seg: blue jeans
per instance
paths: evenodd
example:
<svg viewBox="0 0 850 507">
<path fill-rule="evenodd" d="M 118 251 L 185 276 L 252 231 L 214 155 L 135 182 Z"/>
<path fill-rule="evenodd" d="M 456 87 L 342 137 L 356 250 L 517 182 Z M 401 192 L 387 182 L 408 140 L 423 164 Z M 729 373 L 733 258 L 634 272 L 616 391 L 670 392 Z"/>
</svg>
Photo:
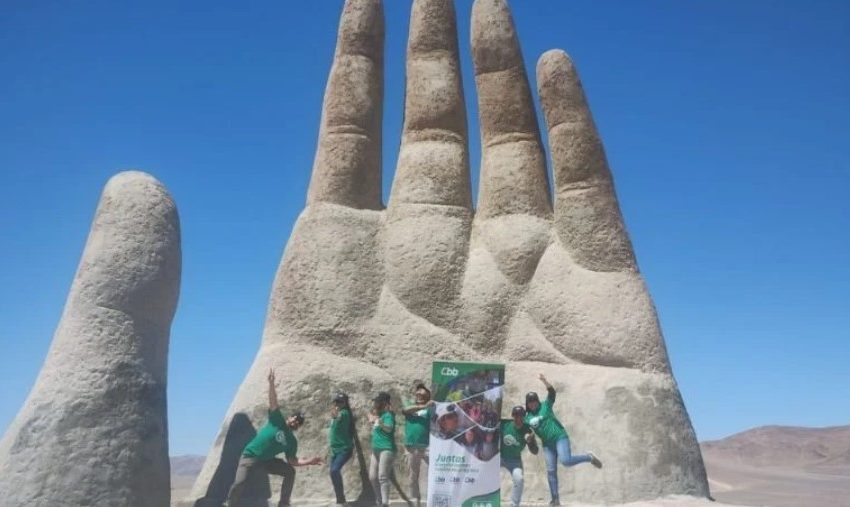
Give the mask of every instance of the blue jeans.
<svg viewBox="0 0 850 507">
<path fill-rule="evenodd" d="M 559 461 L 564 467 L 570 467 L 582 463 L 591 462 L 590 455 L 572 455 L 571 452 L 569 439 L 565 436 L 554 443 L 548 443 L 543 445 L 543 451 L 546 464 L 548 482 L 550 490 L 550 494 L 553 502 L 559 502 L 559 492 L 557 472 L 557 462 Z"/>
<path fill-rule="evenodd" d="M 341 453 L 333 455 L 329 467 L 331 480 L 336 498 L 336 502 L 342 504 L 346 503 L 341 470 L 346 463 L 352 456 L 352 450 L 348 450 Z"/>
<path fill-rule="evenodd" d="M 521 459 L 502 458 L 501 462 L 501 466 L 508 470 L 511 474 L 513 485 L 511 497 L 511 507 L 520 507 L 520 504 L 524 486 L 523 467 Z"/>
</svg>

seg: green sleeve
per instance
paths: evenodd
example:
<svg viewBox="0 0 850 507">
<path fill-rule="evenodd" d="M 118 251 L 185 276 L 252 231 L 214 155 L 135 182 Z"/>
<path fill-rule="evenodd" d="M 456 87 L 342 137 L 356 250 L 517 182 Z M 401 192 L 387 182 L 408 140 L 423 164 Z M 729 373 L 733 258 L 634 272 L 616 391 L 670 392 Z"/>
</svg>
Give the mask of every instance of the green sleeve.
<svg viewBox="0 0 850 507">
<path fill-rule="evenodd" d="M 287 459 L 287 461 L 297 462 L 297 455 L 298 445 L 297 440 L 295 440 L 290 451 L 285 452 L 285 455 Z"/>
<path fill-rule="evenodd" d="M 383 426 L 389 427 L 391 431 L 385 433 L 390 433 L 394 431 L 395 427 L 395 418 L 393 412 L 386 412 L 381 416 Z"/>
<path fill-rule="evenodd" d="M 285 426 L 285 420 L 280 410 L 269 410 L 268 415 L 269 422 L 270 422 L 277 427 L 281 427 Z"/>
</svg>

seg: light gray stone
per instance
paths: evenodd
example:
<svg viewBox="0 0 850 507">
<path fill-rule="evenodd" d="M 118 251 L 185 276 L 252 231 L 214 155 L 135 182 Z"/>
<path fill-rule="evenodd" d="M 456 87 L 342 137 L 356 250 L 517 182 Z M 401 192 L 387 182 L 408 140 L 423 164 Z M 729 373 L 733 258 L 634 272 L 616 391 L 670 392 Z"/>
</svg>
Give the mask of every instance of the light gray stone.
<svg viewBox="0 0 850 507">
<path fill-rule="evenodd" d="M 60 506 L 117 505 L 163 507 L 170 505 L 170 488 L 166 404 L 167 362 L 170 327 L 178 297 L 181 268 L 180 231 L 176 206 L 165 188 L 151 176 L 131 170 L 114 176 L 104 189 L 79 266 L 50 349 L 32 391 L 0 443 L 0 506 Z"/>
<path fill-rule="evenodd" d="M 346 1 L 327 90 L 317 157 L 306 208 L 295 225 L 274 284 L 261 347 L 228 412 L 189 500 L 212 506 L 226 497 L 241 450 L 266 418 L 266 372 L 273 367 L 278 373 L 283 408 L 306 410 L 308 421 L 298 434 L 302 456 L 325 455 L 329 403 L 334 390 L 350 392 L 356 415 L 363 419 L 372 394 L 381 389 L 391 392 L 396 407 L 414 379 L 428 379 L 434 358 L 507 362 L 507 404 L 521 403 L 526 390 L 544 391 L 536 376 L 544 372 L 559 391 L 556 411 L 570 433 L 575 451 L 593 450 L 604 460 L 605 468 L 581 467 L 560 471 L 563 500 L 601 503 L 639 501 L 678 495 L 708 496 L 708 487 L 699 448 L 671 369 L 653 303 L 636 264 L 614 191 L 613 181 L 575 69 L 563 52 L 546 53 L 538 66 L 538 84 L 548 128 L 554 167 L 554 198 L 547 178 L 546 159 L 526 71 L 510 11 L 503 0 L 475 0 L 471 33 L 483 149 L 478 209 L 471 209 L 467 132 L 454 9 L 452 0 L 414 0 L 408 42 L 404 129 L 396 174 L 386 210 L 380 203 L 380 112 L 382 8 L 379 0 Z M 330 503 L 331 489 L 326 468 L 300 467 L 293 496 L 302 504 Z M 526 498 L 529 504 L 549 501 L 542 457 L 527 457 Z M 344 469 L 349 499 L 357 498 L 364 488 L 356 459 Z M 261 505 L 280 487 L 277 478 L 253 491 L 254 504 Z M 358 436 L 368 450 L 370 428 L 361 423 Z"/>
</svg>

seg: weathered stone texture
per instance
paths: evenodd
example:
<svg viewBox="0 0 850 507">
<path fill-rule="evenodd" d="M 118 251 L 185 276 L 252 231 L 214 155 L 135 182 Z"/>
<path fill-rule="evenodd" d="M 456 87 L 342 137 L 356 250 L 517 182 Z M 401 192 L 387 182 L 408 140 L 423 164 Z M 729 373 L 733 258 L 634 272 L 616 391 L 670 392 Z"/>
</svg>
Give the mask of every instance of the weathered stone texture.
<svg viewBox="0 0 850 507">
<path fill-rule="evenodd" d="M 124 172 L 113 177 L 105 187 L 81 261 L 47 357 L 29 397 L 0 442 L 0 506 L 169 506 L 170 490 L 166 405 L 167 359 L 170 328 L 178 297 L 181 267 L 180 232 L 176 206 L 164 187 L 151 176 L 138 172 Z"/>
<path fill-rule="evenodd" d="M 357 415 L 364 416 L 374 391 L 391 391 L 395 405 L 414 379 L 428 379 L 433 359 L 504 361 L 508 366 L 508 404 L 520 403 L 525 390 L 543 390 L 535 375 L 543 371 L 560 392 L 555 409 L 569 430 L 576 452 L 591 448 L 605 461 L 605 468 L 580 467 L 561 472 L 564 501 L 621 502 L 679 494 L 707 496 L 708 486 L 697 442 L 671 370 L 653 303 L 639 272 L 614 192 L 613 180 L 575 68 L 563 51 L 544 54 L 538 66 L 538 85 L 548 129 L 553 166 L 552 192 L 530 87 L 510 11 L 503 0 L 475 0 L 471 33 L 483 149 L 478 208 L 471 205 L 466 123 L 454 10 L 452 0 L 414 0 L 408 47 L 404 133 L 393 188 L 385 211 L 380 202 L 380 122 L 383 16 L 379 0 L 347 0 L 337 37 L 341 48 L 358 40 L 357 67 L 347 49 L 337 49 L 328 85 L 317 156 L 306 207 L 292 232 L 272 292 L 264 335 L 258 355 L 230 408 L 191 496 L 202 505 L 213 505 L 225 498 L 240 451 L 266 417 L 266 371 L 275 367 L 282 384 L 279 391 L 284 407 L 306 410 L 309 422 L 298 434 L 302 455 L 325 454 L 329 402 L 334 390 L 349 391 Z M 303 502 L 329 502 L 331 490 L 326 468 L 299 468 L 294 496 Z M 536 501 L 548 494 L 542 457 L 527 457 L 526 499 Z M 362 488 L 356 459 L 345 470 L 348 496 L 356 499 Z M 255 505 L 262 505 L 278 484 L 275 479 L 254 489 Z M 368 426 L 360 424 L 360 440 L 368 450 Z M 346 127 L 334 134 L 335 117 Z"/>
</svg>

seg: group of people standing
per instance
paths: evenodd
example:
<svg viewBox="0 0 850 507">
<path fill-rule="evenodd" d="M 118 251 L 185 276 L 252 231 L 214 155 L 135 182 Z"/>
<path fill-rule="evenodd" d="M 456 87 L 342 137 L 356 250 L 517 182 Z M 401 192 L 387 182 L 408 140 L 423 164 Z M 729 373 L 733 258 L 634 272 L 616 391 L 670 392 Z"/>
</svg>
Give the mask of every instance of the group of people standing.
<svg viewBox="0 0 850 507">
<path fill-rule="evenodd" d="M 547 390 L 546 399 L 541 402 L 536 392 L 528 392 L 524 405 L 513 406 L 510 419 L 501 420 L 499 428 L 502 467 L 510 473 L 513 483 L 511 506 L 520 506 L 523 489 L 523 474 L 522 453 L 526 448 L 535 455 L 539 450 L 535 436 L 541 439 L 551 497 L 550 505 L 559 505 L 557 463 L 567 467 L 588 462 L 601 469 L 602 463 L 593 453 L 572 455 L 568 434 L 552 410 L 556 391 L 541 373 L 540 378 Z M 295 467 L 323 464 L 322 457 L 304 459 L 297 457 L 298 445 L 294 432 L 305 423 L 304 413 L 296 412 L 284 418 L 277 398 L 274 372 L 270 371 L 268 377 L 269 410 L 267 422 L 244 448 L 228 498 L 228 507 L 238 507 L 250 475 L 255 471 L 284 477 L 278 506 L 289 506 L 295 475 Z M 389 392 L 380 392 L 373 398 L 368 420 L 372 426 L 369 477 L 378 506 L 388 506 L 391 486 L 395 485 L 406 500 L 393 475 L 393 465 L 398 451 L 395 439 L 396 423 Z M 416 382 L 413 392 L 413 402 L 403 407 L 401 412 L 404 417 L 404 445 L 408 459 L 410 503 L 422 504 L 419 480 L 422 463 L 428 463 L 429 429 L 432 412 L 439 419 L 450 412 L 443 407 L 436 411 L 430 391 L 424 383 Z M 337 506 L 347 506 L 341 470 L 354 454 L 356 442 L 355 419 L 346 393 L 337 393 L 332 400 L 328 435 L 330 451 L 329 470 Z M 282 453 L 286 459 L 277 458 Z"/>
</svg>

